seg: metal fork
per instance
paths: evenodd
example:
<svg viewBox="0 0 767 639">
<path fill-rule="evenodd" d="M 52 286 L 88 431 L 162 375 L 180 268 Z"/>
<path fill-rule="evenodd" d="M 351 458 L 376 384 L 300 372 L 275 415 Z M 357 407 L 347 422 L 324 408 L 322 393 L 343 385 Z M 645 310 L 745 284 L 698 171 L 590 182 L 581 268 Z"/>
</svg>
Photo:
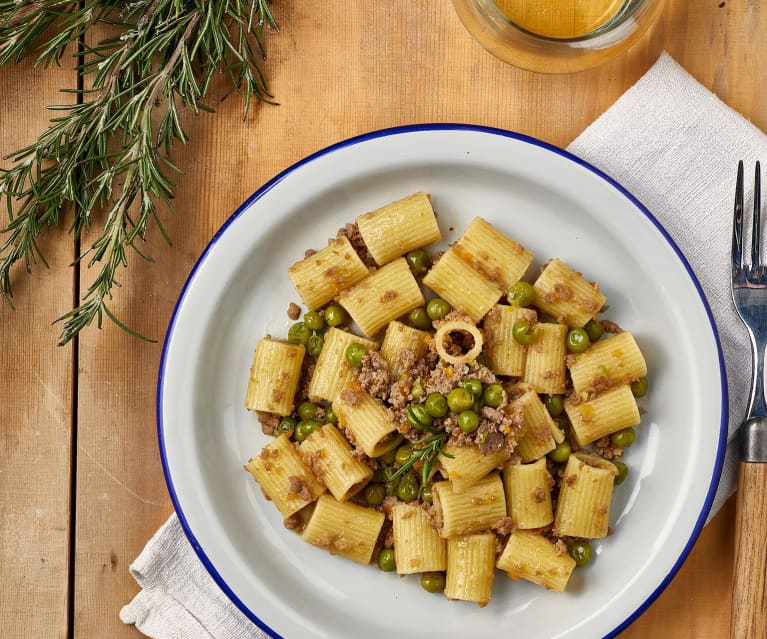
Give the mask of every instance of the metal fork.
<svg viewBox="0 0 767 639">
<path fill-rule="evenodd" d="M 744 189 L 743 161 L 738 166 L 733 223 L 731 260 L 732 270 L 732 296 L 735 308 L 748 331 L 752 348 L 752 381 L 745 419 L 739 429 L 738 435 L 740 459 L 737 513 L 731 632 L 732 639 L 767 637 L 767 401 L 765 397 L 765 358 L 767 347 L 767 266 L 761 262 L 761 192 L 761 176 L 760 163 L 756 162 L 750 265 L 743 262 L 743 235 Z"/>
</svg>

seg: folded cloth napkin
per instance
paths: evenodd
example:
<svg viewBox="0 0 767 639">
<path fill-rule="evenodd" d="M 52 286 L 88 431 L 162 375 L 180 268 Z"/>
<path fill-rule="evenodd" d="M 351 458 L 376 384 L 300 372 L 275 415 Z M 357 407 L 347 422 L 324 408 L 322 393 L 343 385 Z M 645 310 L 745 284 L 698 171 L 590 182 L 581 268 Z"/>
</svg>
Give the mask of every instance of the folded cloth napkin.
<svg viewBox="0 0 767 639">
<path fill-rule="evenodd" d="M 729 436 L 731 440 L 744 412 L 744 389 L 748 388 L 750 354 L 746 332 L 732 308 L 729 290 L 729 242 L 736 164 L 742 158 L 751 167 L 755 158 L 767 158 L 767 136 L 720 101 L 667 55 L 663 55 L 644 77 L 574 141 L 568 149 L 619 181 L 654 213 L 688 258 L 712 307 L 724 351 L 730 391 Z M 150 541 L 130 568 L 142 591 L 121 610 L 120 617 L 154 639 L 261 639 L 267 637 L 228 600 L 201 564 L 187 540 L 174 514 Z M 737 463 L 730 445 L 716 499 L 711 510 L 712 517 L 735 487 Z"/>
</svg>

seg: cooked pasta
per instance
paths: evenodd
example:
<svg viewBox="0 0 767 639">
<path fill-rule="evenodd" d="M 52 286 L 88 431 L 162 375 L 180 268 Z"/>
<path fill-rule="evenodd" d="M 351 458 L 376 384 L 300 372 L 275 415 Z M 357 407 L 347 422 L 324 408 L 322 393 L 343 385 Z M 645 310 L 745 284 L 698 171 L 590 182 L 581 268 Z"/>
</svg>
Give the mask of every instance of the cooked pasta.
<svg viewBox="0 0 767 639">
<path fill-rule="evenodd" d="M 318 500 L 312 515 L 303 532 L 303 539 L 312 544 L 326 549 L 333 554 L 339 555 L 361 564 L 368 564 L 371 560 L 374 548 L 384 522 L 384 514 L 378 511 L 347 502 L 340 502 L 328 495 L 323 495 Z"/>
<path fill-rule="evenodd" d="M 425 512 L 420 506 L 406 503 L 397 503 L 392 510 L 393 536 L 397 572 L 401 575 L 445 570 L 447 562 L 447 549 L 445 540 L 435 530 Z"/>
<path fill-rule="evenodd" d="M 575 271 L 558 259 L 551 259 L 534 283 L 535 297 L 534 304 L 548 314 L 572 327 L 582 327 L 590 320 L 594 318 L 604 305 L 606 298 L 599 290 L 597 285 L 584 279 L 582 275 Z"/>
<path fill-rule="evenodd" d="M 373 473 L 372 469 L 353 455 L 353 450 L 349 442 L 333 424 L 326 424 L 302 441 L 299 448 L 305 463 L 327 488 L 334 497 L 340 501 L 348 500 L 360 491 L 369 481 L 372 477 Z"/>
<path fill-rule="evenodd" d="M 576 565 L 575 559 L 560 551 L 555 544 L 544 537 L 529 531 L 518 530 L 510 536 L 496 565 L 501 570 L 505 572 L 513 579 L 524 579 L 543 586 L 548 589 L 560 592 L 564 591 Z"/>
<path fill-rule="evenodd" d="M 349 313 L 366 337 L 373 337 L 391 321 L 424 303 L 424 297 L 405 259 L 400 258 L 383 266 L 355 285 L 340 292 L 336 299 Z"/>
<path fill-rule="evenodd" d="M 377 263 L 383 265 L 411 250 L 441 240 L 441 234 L 429 197 L 426 193 L 418 192 L 373 211 L 357 217 L 356 223 L 367 248 Z"/>
<path fill-rule="evenodd" d="M 281 435 L 263 449 L 258 456 L 249 460 L 245 468 L 260 485 L 265 495 L 270 499 L 285 518 L 289 517 L 313 501 L 325 491 L 325 487 L 318 481 L 292 444 L 287 435 Z"/>
<path fill-rule="evenodd" d="M 345 236 L 328 241 L 328 246 L 291 266 L 288 273 L 303 302 L 311 310 L 318 308 L 332 299 L 342 290 L 357 283 L 368 276 L 368 269 Z"/>
<path fill-rule="evenodd" d="M 494 574 L 497 539 L 495 533 L 485 533 L 452 537 L 447 540 L 447 565 L 445 595 L 448 599 L 453 599 L 474 602 L 483 607 L 489 603 L 491 597 Z"/>
<path fill-rule="evenodd" d="M 269 412 L 284 416 L 291 414 L 295 394 L 306 349 L 301 345 L 295 345 L 267 338 L 263 338 L 258 342 L 250 372 L 245 402 L 246 409 Z"/>
</svg>

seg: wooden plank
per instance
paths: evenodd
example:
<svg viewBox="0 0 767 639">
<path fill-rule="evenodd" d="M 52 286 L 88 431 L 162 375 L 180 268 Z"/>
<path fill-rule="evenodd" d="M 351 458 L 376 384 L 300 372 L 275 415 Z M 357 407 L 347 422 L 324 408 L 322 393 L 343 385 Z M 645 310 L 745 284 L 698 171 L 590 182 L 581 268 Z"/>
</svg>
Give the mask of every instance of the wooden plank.
<svg viewBox="0 0 767 639">
<path fill-rule="evenodd" d="M 63 230 L 50 230 L 41 245 L 51 268 L 37 264 L 27 276 L 22 265 L 13 275 L 15 312 L 2 303 L 0 316 L 0 448 L 0 634 L 5 639 L 67 636 L 70 511 L 70 443 L 72 423 L 73 349 L 56 347 L 59 328 L 50 323 L 68 310 L 73 296 L 74 276 L 69 266 L 74 256 L 73 243 L 66 235 L 66 221 Z M 44 108 L 49 104 L 70 102 L 71 97 L 56 93 L 59 87 L 76 86 L 76 74 L 70 68 L 35 69 L 30 61 L 0 68 L 0 157 L 27 145 L 47 127 L 51 113 Z M 0 160 L 0 166 L 10 168 L 9 160 Z M 6 220 L 4 199 L 0 216 Z"/>
<path fill-rule="evenodd" d="M 161 339 L 179 291 L 199 253 L 230 213 L 268 178 L 304 156 L 338 140 L 373 129 L 415 122 L 468 122 L 516 130 L 564 146 L 632 85 L 666 48 L 711 86 L 717 83 L 725 100 L 733 99 L 764 126 L 767 111 L 749 71 L 735 64 L 748 52 L 762 54 L 767 46 L 757 39 L 749 43 L 736 38 L 738 22 L 767 10 L 727 3 L 727 14 L 714 3 L 694 3 L 672 0 L 658 29 L 635 49 L 603 67 L 572 76 L 542 76 L 515 69 L 489 56 L 465 31 L 448 3 L 420 3 L 401 0 L 384 3 L 326 3 L 320 13 L 304 2 L 273 6 L 283 31 L 268 40 L 268 77 L 281 106 L 256 108 L 244 124 L 240 119 L 240 103 L 235 96 L 218 106 L 218 114 L 186 118 L 190 144 L 174 156 L 187 173 L 177 179 L 176 213 L 165 218 L 175 246 L 168 250 L 153 231 L 144 249 L 158 261 L 150 265 L 133 257 L 113 308 L 132 328 Z M 137 591 L 126 567 L 170 512 L 156 448 L 154 401 L 160 347 L 131 339 L 109 324 L 100 332 L 88 331 L 80 341 L 79 414 L 76 554 L 75 633 L 79 639 L 138 637 L 138 631 L 121 625 L 116 613 Z M 730 608 L 723 587 L 729 577 L 730 505 L 708 529 L 670 589 L 624 635 L 628 637 L 655 636 L 648 629 L 681 638 L 726 636 L 705 632 Z"/>
</svg>

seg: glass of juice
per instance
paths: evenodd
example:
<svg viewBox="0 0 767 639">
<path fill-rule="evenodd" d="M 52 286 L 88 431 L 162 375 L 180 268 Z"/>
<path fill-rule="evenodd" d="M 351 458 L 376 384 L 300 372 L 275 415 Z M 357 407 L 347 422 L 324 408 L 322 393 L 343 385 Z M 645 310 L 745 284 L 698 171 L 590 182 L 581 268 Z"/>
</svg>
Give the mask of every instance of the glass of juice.
<svg viewBox="0 0 767 639">
<path fill-rule="evenodd" d="M 639 40 L 654 23 L 662 9 L 663 0 L 452 0 L 458 15 L 471 34 L 493 55 L 517 67 L 544 73 L 566 73 L 579 71 L 599 65 L 626 49 Z"/>
</svg>

